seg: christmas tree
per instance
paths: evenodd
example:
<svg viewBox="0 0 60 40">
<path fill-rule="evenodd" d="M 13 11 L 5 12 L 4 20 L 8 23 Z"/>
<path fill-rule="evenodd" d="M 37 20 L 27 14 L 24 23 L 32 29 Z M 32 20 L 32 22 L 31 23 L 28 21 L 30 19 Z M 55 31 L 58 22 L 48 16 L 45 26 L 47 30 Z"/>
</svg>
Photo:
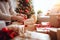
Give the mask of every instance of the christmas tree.
<svg viewBox="0 0 60 40">
<path fill-rule="evenodd" d="M 35 13 L 34 12 L 32 4 L 32 0 L 18 0 L 18 7 L 16 8 L 16 12 L 19 13 L 26 14 L 29 19 L 31 15 Z"/>
</svg>

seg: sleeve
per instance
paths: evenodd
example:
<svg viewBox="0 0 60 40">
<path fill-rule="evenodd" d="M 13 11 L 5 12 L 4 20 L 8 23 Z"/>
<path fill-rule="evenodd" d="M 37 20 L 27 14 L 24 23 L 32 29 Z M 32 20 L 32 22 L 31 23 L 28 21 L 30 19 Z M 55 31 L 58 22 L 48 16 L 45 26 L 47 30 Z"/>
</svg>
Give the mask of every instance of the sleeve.
<svg viewBox="0 0 60 40">
<path fill-rule="evenodd" d="M 9 8 L 11 9 L 9 10 L 11 15 L 17 15 L 17 14 L 14 10 L 13 8 Z"/>
<path fill-rule="evenodd" d="M 4 14 L 1 10 L 0 8 L 0 19 L 3 20 L 7 20 L 7 21 L 11 20 L 11 15 Z"/>
<path fill-rule="evenodd" d="M 9 2 L 10 9 L 9 10 L 11 15 L 17 15 L 17 14 L 14 9 L 13 9 L 11 4 L 11 0 Z"/>
</svg>

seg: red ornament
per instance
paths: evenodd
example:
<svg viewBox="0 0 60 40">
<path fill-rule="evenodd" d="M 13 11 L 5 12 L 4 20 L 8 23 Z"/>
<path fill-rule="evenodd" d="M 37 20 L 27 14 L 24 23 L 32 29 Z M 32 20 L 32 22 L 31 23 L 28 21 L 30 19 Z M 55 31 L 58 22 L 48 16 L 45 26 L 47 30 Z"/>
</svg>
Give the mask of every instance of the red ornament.
<svg viewBox="0 0 60 40">
<path fill-rule="evenodd" d="M 30 12 L 26 9 L 25 11 L 28 13 Z"/>
<path fill-rule="evenodd" d="M 20 13 L 24 11 L 22 10 L 20 10 Z"/>
<path fill-rule="evenodd" d="M 9 31 L 7 27 L 3 28 L 2 27 L 2 31 L 7 32 Z"/>
<path fill-rule="evenodd" d="M 29 0 L 25 0 L 27 4 L 29 1 Z"/>
</svg>

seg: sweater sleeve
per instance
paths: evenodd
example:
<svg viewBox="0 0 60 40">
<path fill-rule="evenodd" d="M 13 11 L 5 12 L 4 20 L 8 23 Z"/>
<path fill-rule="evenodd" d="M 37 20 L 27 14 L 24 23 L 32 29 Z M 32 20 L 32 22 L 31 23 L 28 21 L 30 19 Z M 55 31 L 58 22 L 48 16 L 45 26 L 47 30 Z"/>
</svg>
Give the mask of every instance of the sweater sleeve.
<svg viewBox="0 0 60 40">
<path fill-rule="evenodd" d="M 10 11 L 9 9 L 11 15 L 17 15 L 17 14 L 12 7 L 10 7 Z"/>
<path fill-rule="evenodd" d="M 9 4 L 10 8 L 9 10 L 11 15 L 17 15 L 16 11 L 12 8 L 11 0 L 9 0 Z"/>
<path fill-rule="evenodd" d="M 1 10 L 0 8 L 0 19 L 3 20 L 10 21 L 11 19 L 11 15 L 4 14 Z"/>
</svg>

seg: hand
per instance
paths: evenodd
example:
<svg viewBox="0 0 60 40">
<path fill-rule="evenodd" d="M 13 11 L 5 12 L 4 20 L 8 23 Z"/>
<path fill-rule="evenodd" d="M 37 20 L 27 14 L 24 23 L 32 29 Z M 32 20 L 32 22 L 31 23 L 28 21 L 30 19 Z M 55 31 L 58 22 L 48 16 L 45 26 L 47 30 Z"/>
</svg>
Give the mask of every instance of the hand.
<svg viewBox="0 0 60 40">
<path fill-rule="evenodd" d="M 17 14 L 17 16 L 21 16 L 22 17 L 26 20 L 27 19 L 27 15 L 23 14 Z"/>
<path fill-rule="evenodd" d="M 13 20 L 17 20 L 19 22 L 23 22 L 24 21 L 24 17 L 20 16 L 14 16 L 13 14 L 12 19 Z"/>
<path fill-rule="evenodd" d="M 13 15 L 11 16 L 11 20 L 17 20 L 17 16 Z"/>
<path fill-rule="evenodd" d="M 17 21 L 20 22 L 24 22 L 24 17 L 20 16 L 17 16 Z"/>
</svg>

